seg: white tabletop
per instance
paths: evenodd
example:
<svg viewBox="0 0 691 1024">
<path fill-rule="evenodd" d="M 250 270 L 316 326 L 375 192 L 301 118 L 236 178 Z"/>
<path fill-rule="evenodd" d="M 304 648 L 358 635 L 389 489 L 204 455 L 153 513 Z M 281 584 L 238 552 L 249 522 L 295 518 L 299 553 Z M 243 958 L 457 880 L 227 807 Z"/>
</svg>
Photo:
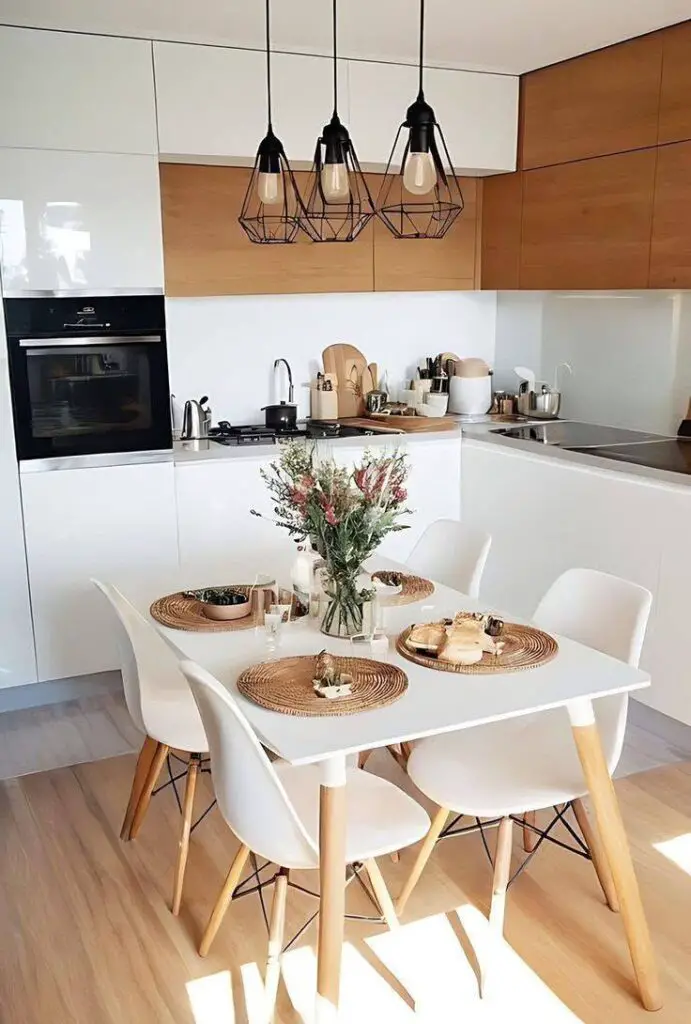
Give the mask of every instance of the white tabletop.
<svg viewBox="0 0 691 1024">
<path fill-rule="evenodd" d="M 454 615 L 458 610 L 491 610 L 481 603 L 440 585 L 433 595 L 421 603 L 386 609 L 385 627 L 391 641 L 387 660 L 403 668 L 410 683 L 402 698 L 385 708 L 343 716 L 297 717 L 262 709 L 239 694 L 235 682 L 245 668 L 270 658 L 263 628 L 221 633 L 188 632 L 166 628 L 149 619 L 182 655 L 206 668 L 233 692 L 263 744 L 290 763 L 305 763 L 504 719 L 568 704 L 574 701 L 641 689 L 650 684 L 650 677 L 644 672 L 570 640 L 558 637 L 559 652 L 551 662 L 534 669 L 491 675 L 457 674 L 428 669 L 400 657 L 395 650 L 395 636 L 410 623 Z M 284 626 L 281 645 L 275 657 L 317 653 L 325 648 L 335 654 L 369 656 L 369 651 L 354 650 L 350 642 L 324 636 L 318 629 L 318 620 L 306 618 Z M 165 593 L 200 585 L 200 581 L 176 576 L 135 588 L 120 584 L 123 594 L 147 617 L 151 602 Z M 393 563 L 374 557 L 371 568 L 391 568 Z"/>
</svg>

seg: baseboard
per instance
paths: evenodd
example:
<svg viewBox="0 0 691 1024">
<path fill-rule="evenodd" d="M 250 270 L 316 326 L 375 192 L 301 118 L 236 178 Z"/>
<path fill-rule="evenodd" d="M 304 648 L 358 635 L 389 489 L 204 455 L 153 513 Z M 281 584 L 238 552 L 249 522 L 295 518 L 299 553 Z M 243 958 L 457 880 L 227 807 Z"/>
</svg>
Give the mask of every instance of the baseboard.
<svg viewBox="0 0 691 1024">
<path fill-rule="evenodd" d="M 0 689 L 0 713 L 68 701 L 108 693 L 122 691 L 123 684 L 120 671 L 118 670 L 76 677 L 42 682 L 15 687 Z"/>
<path fill-rule="evenodd" d="M 688 750 L 691 759 L 691 726 L 672 718 L 657 710 L 633 698 L 629 702 L 628 718 L 631 723 L 661 738 L 669 744 L 682 750 Z"/>
</svg>

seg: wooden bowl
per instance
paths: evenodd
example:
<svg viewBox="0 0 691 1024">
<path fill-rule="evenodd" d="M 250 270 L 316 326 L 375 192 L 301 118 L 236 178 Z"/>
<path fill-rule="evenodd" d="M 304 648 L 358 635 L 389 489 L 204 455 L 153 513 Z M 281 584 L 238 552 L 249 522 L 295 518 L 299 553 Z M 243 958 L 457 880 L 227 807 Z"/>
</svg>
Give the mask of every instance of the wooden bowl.
<svg viewBox="0 0 691 1024">
<path fill-rule="evenodd" d="M 206 602 L 202 602 L 203 613 L 208 618 L 217 621 L 226 621 L 239 619 L 248 616 L 251 610 L 251 603 L 248 597 L 244 602 L 232 605 L 219 605 Z"/>
</svg>

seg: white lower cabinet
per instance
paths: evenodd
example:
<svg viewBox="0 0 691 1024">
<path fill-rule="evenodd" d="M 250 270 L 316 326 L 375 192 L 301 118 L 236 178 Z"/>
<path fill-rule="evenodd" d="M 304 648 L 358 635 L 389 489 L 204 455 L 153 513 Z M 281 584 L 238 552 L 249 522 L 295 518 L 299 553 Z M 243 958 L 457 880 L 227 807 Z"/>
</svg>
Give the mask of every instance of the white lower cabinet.
<svg viewBox="0 0 691 1024">
<path fill-rule="evenodd" d="M 91 577 L 117 581 L 128 579 L 143 582 L 174 571 L 178 560 L 174 478 L 173 462 L 23 474 L 21 481 L 39 681 L 43 681 L 119 668 L 112 612 L 90 582 Z"/>
<path fill-rule="evenodd" d="M 493 541 L 480 593 L 491 605 L 529 618 L 544 592 L 559 575 L 571 567 L 589 567 L 617 575 L 647 587 L 653 593 L 653 606 L 640 665 L 652 675 L 652 686 L 636 695 L 641 701 L 674 718 L 691 724 L 691 698 L 686 661 L 682 649 L 686 626 L 691 555 L 688 544 L 688 523 L 691 518 L 691 488 L 677 487 L 566 462 L 509 450 L 494 444 L 465 441 L 462 450 L 462 520 L 491 532 Z"/>
</svg>

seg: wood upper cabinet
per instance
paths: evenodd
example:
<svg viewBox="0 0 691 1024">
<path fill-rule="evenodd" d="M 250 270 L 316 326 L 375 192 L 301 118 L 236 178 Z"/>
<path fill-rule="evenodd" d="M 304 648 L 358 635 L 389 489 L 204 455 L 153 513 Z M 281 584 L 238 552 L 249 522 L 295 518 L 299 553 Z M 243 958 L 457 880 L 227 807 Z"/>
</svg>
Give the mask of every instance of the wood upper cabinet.
<svg viewBox="0 0 691 1024">
<path fill-rule="evenodd" d="M 663 57 L 661 90 L 660 94 L 659 133 L 658 140 L 661 144 L 691 139 L 691 21 L 667 29 L 663 34 Z"/>
<path fill-rule="evenodd" d="M 373 224 L 374 240 L 374 286 L 376 291 L 471 290 L 476 287 L 476 253 L 479 247 L 477 238 L 479 223 L 478 216 L 480 187 L 477 178 L 460 178 L 465 207 L 443 239 L 397 239 L 376 217 Z M 373 197 L 377 194 L 370 181 Z"/>
<path fill-rule="evenodd" d="M 522 118 L 519 166 L 528 169 L 656 145 L 658 133 L 658 110 L 662 69 L 663 33 L 654 33 L 530 73 L 522 78 Z M 684 99 L 690 118 L 688 83 Z"/>
<path fill-rule="evenodd" d="M 258 245 L 250 242 L 238 221 L 250 174 L 249 168 L 175 164 L 161 164 L 161 186 L 166 294 L 170 296 L 217 296 L 233 294 L 265 294 L 373 291 L 373 240 L 368 227 L 354 243 L 313 244 L 301 236 L 294 245 Z M 299 187 L 303 186 L 306 174 L 297 172 Z"/>
<path fill-rule="evenodd" d="M 648 282 L 656 150 L 648 149 L 524 172 L 523 178 L 523 200 L 520 287 L 528 289 L 610 289 L 647 288 Z"/>
<path fill-rule="evenodd" d="M 466 209 L 443 240 L 396 240 L 376 218 L 353 243 L 312 243 L 300 234 L 293 245 L 259 245 L 250 243 L 237 221 L 251 171 L 246 168 L 176 164 L 160 164 L 166 295 L 173 296 L 216 296 L 234 294 L 264 294 L 371 291 L 472 289 L 475 285 L 478 179 L 462 179 Z M 378 193 L 380 176 L 369 175 L 369 184 L 374 199 Z M 297 171 L 298 185 L 303 188 L 307 175 Z"/>
<path fill-rule="evenodd" d="M 662 147 L 659 149 L 656 175 L 649 284 L 651 288 L 691 288 L 691 211 L 688 198 L 691 194 L 691 141 Z"/>
<path fill-rule="evenodd" d="M 522 171 L 517 173 L 486 177 L 482 182 L 481 248 L 480 261 L 480 280 L 482 289 L 517 289 L 520 283 L 521 233 L 523 178 Z"/>
</svg>

